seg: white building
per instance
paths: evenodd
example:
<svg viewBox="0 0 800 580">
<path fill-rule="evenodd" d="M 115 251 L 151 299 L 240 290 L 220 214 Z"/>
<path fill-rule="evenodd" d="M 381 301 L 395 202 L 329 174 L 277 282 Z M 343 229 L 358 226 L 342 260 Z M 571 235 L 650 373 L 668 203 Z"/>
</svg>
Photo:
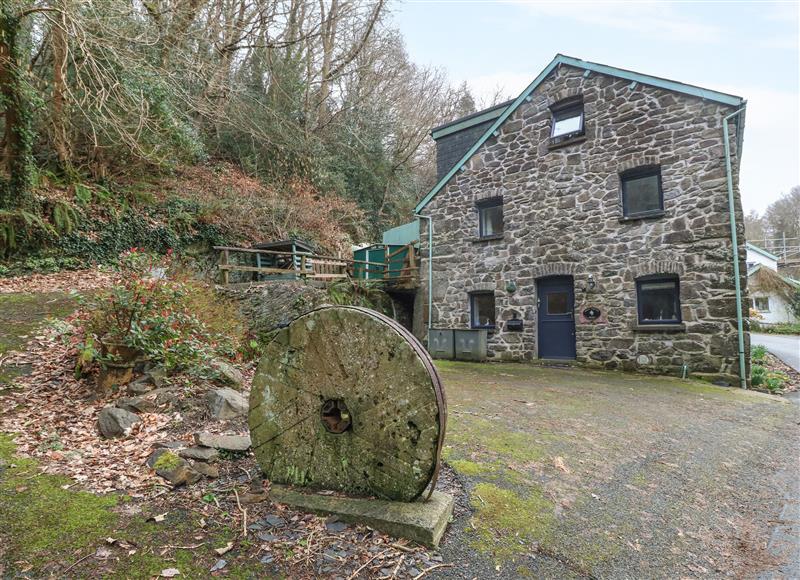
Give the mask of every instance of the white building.
<svg viewBox="0 0 800 580">
<path fill-rule="evenodd" d="M 755 320 L 762 324 L 797 323 L 798 319 L 794 314 L 790 306 L 790 302 L 794 294 L 800 286 L 800 282 L 783 276 L 778 273 L 778 257 L 765 250 L 747 242 L 746 247 L 747 255 L 749 306 Z"/>
</svg>

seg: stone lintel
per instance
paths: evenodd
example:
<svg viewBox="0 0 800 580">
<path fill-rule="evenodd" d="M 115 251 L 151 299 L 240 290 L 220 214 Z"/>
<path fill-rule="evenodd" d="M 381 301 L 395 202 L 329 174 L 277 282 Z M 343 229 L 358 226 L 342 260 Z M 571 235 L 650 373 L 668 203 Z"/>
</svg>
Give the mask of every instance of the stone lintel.
<svg viewBox="0 0 800 580">
<path fill-rule="evenodd" d="M 362 524 L 395 537 L 408 539 L 430 547 L 437 547 L 440 540 L 452 515 L 454 500 L 452 496 L 435 490 L 429 501 L 418 500 L 410 503 L 373 499 L 331 496 L 304 491 L 273 483 L 270 493 L 271 499 L 278 503 L 283 503 L 302 510 L 320 515 L 335 515 L 342 521 L 354 524 Z"/>
</svg>

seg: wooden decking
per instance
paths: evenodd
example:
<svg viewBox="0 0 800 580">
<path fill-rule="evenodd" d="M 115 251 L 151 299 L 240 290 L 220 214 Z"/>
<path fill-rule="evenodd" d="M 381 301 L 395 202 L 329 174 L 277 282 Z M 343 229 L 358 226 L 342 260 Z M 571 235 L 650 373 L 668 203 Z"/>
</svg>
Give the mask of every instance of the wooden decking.
<svg viewBox="0 0 800 580">
<path fill-rule="evenodd" d="M 246 282 L 295 279 L 315 280 L 328 282 L 347 278 L 364 279 L 368 276 L 368 282 L 379 282 L 397 287 L 414 288 L 419 284 L 419 265 L 416 248 L 411 244 L 386 255 L 384 263 L 321 255 L 298 251 L 280 251 L 260 249 L 219 246 L 213 248 L 219 252 L 218 268 L 221 273 L 222 282 L 227 285 L 231 283 L 231 272 L 246 272 Z M 404 256 L 401 267 L 397 269 L 397 258 L 400 254 Z M 262 262 L 268 262 L 271 266 L 262 266 Z"/>
</svg>

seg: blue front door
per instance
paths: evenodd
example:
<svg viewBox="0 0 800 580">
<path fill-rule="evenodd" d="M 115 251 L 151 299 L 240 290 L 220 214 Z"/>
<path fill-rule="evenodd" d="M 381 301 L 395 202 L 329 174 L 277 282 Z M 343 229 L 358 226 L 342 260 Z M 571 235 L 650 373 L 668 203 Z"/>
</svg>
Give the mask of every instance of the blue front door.
<svg viewBox="0 0 800 580">
<path fill-rule="evenodd" d="M 574 359 L 576 354 L 574 311 L 574 284 L 571 276 L 559 276 L 544 278 L 537 280 L 538 305 L 538 352 L 539 358 L 548 359 Z"/>
</svg>

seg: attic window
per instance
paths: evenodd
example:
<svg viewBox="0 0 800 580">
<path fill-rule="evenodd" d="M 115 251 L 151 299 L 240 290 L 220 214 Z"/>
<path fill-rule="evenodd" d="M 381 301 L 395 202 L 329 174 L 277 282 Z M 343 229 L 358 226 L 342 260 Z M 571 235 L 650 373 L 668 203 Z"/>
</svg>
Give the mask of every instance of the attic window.
<svg viewBox="0 0 800 580">
<path fill-rule="evenodd" d="M 582 98 L 572 98 L 558 102 L 550 107 L 552 113 L 551 136 L 551 143 L 555 144 L 584 134 L 584 111 Z"/>
</svg>

